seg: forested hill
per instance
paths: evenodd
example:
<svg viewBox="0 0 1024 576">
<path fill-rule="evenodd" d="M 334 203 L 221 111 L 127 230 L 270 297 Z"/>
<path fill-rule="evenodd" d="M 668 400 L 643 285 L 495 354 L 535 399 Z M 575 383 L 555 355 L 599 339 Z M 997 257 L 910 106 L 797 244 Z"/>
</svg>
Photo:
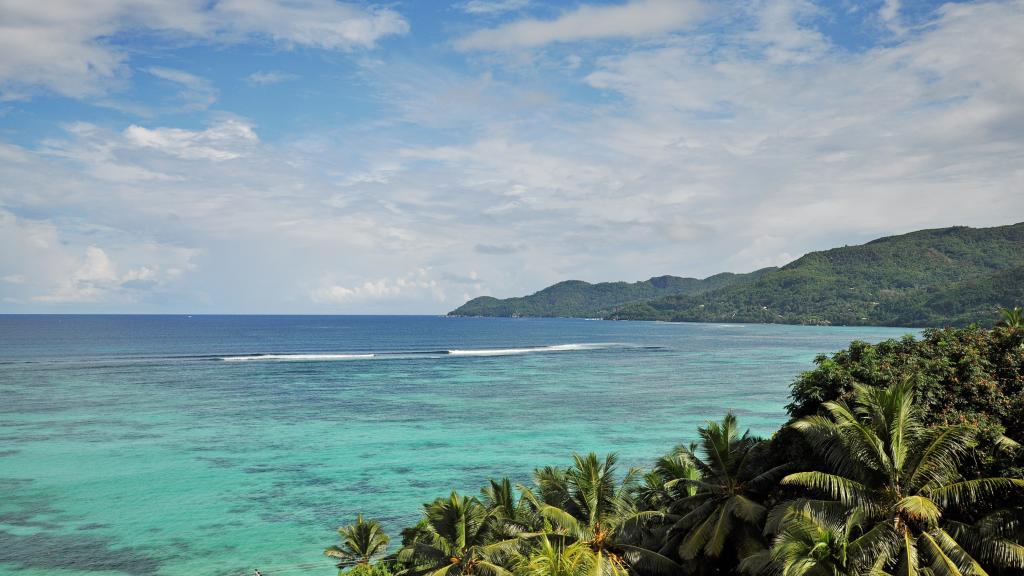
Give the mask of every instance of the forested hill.
<svg viewBox="0 0 1024 576">
<path fill-rule="evenodd" d="M 551 286 L 529 296 L 504 299 L 498 299 L 486 296 L 473 299 L 448 314 L 462 316 L 521 316 L 603 318 L 630 303 L 651 301 L 668 296 L 683 295 L 694 296 L 733 284 L 750 283 L 770 268 L 747 274 L 722 273 L 703 279 L 662 276 L 632 283 L 622 282 L 610 282 L 593 284 L 576 280 L 564 281 Z"/>
<path fill-rule="evenodd" d="M 781 268 L 764 270 L 750 274 L 729 275 L 714 285 L 708 283 L 720 275 L 703 280 L 677 279 L 676 293 L 651 297 L 637 291 L 638 297 L 600 300 L 590 293 L 601 286 L 638 286 L 646 283 L 593 285 L 582 283 L 561 283 L 528 297 L 503 300 L 480 297 L 453 311 L 453 315 L 526 316 L 597 316 L 594 310 L 609 310 L 600 316 L 613 319 L 732 322 L 764 322 L 806 324 L 927 326 L 989 323 L 996 308 L 1024 304 L 1024 223 L 1014 225 L 991 228 L 956 227 L 921 231 L 878 239 L 866 244 L 810 253 Z"/>
</svg>

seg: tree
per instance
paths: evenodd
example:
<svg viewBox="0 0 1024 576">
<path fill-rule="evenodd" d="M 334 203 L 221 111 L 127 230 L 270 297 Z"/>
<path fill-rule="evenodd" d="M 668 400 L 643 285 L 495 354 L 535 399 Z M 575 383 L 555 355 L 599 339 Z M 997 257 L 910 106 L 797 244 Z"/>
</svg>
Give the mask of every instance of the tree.
<svg viewBox="0 0 1024 576">
<path fill-rule="evenodd" d="M 680 568 L 668 558 L 636 544 L 640 526 L 644 521 L 662 515 L 655 511 L 640 512 L 636 508 L 631 493 L 635 486 L 638 471 L 632 468 L 619 484 L 615 479 L 616 454 L 609 454 L 602 460 L 594 452 L 584 456 L 575 453 L 573 466 L 564 472 L 541 468 L 535 474 L 541 498 L 523 487 L 523 495 L 546 522 L 545 529 L 541 534 L 526 535 L 526 537 L 550 537 L 567 545 L 574 543 L 584 545 L 593 553 L 592 568 L 594 575 L 614 576 L 632 568 L 650 572 L 675 573 Z"/>
<path fill-rule="evenodd" d="M 667 511 L 672 504 L 677 501 L 696 494 L 696 487 L 691 483 L 682 482 L 688 480 L 699 480 L 700 472 L 695 464 L 691 455 L 696 449 L 696 444 L 691 444 L 688 449 L 682 446 L 678 446 L 668 453 L 658 458 L 655 462 L 654 469 L 643 475 L 641 484 L 636 491 L 638 503 L 644 510 L 660 510 Z"/>
<path fill-rule="evenodd" d="M 337 567 L 341 568 L 357 564 L 369 564 L 372 558 L 384 554 L 390 541 L 389 537 L 385 534 L 380 524 L 376 520 L 364 521 L 361 513 L 354 524 L 337 528 L 342 541 L 341 545 L 332 545 L 324 551 L 325 555 L 339 560 Z"/>
<path fill-rule="evenodd" d="M 848 552 L 848 564 L 858 571 L 896 570 L 907 576 L 925 574 L 938 576 L 985 573 L 978 562 L 958 540 L 944 521 L 950 512 L 980 505 L 986 498 L 1024 487 L 1024 480 L 1005 478 L 962 479 L 957 465 L 973 442 L 974 431 L 966 426 L 924 426 L 914 398 L 913 386 L 907 382 L 896 382 L 885 389 L 855 384 L 853 408 L 842 402 L 825 402 L 828 416 L 810 416 L 793 423 L 825 457 L 829 471 L 812 471 L 790 474 L 781 481 L 783 485 L 798 486 L 823 494 L 862 519 L 859 535 L 851 542 Z M 1016 563 L 1024 562 L 1024 553 L 1018 550 L 1001 559 Z"/>
<path fill-rule="evenodd" d="M 1017 331 L 1024 328 L 1024 310 L 1020 307 L 1015 307 L 1011 309 L 1002 308 L 1000 311 L 1001 319 L 995 326 L 1010 331 Z"/>
<path fill-rule="evenodd" d="M 509 571 L 499 565 L 499 558 L 504 554 L 510 553 L 519 542 L 515 539 L 495 541 L 491 536 L 493 514 L 476 498 L 460 496 L 454 490 L 448 498 L 440 498 L 424 506 L 424 521 L 415 532 L 409 535 L 409 540 L 398 554 L 398 560 L 410 567 L 404 572 L 414 574 L 427 574 L 434 576 L 482 574 L 492 576 L 509 576 Z"/>
<path fill-rule="evenodd" d="M 535 547 L 531 548 L 529 554 L 521 557 L 515 566 L 515 573 L 519 576 L 588 576 L 604 573 L 599 567 L 596 571 L 598 557 L 584 542 L 578 542 L 566 545 L 561 543 L 554 543 L 545 535 L 540 537 Z M 621 576 L 625 576 L 623 572 L 618 572 Z"/>
<path fill-rule="evenodd" d="M 803 501 L 779 505 L 771 514 L 779 519 L 777 534 L 773 540 L 771 549 L 745 558 L 740 565 L 741 570 L 748 573 L 772 574 L 782 576 L 853 576 L 857 574 L 848 563 L 851 538 L 858 527 L 859 518 L 858 514 L 848 514 L 843 518 L 814 507 Z M 775 524 L 770 518 L 768 524 Z"/>
<path fill-rule="evenodd" d="M 488 485 L 481 489 L 482 503 L 492 517 L 492 528 L 496 537 L 500 539 L 512 539 L 525 532 L 541 530 L 540 520 L 530 507 L 525 499 L 517 497 L 509 479 L 504 478 L 500 481 L 490 480 Z"/>
<path fill-rule="evenodd" d="M 761 536 L 761 525 L 766 513 L 766 508 L 761 501 L 785 470 L 785 464 L 764 470 L 757 452 L 763 441 L 750 435 L 749 430 L 740 435 L 736 417 L 732 413 L 726 415 L 721 423 L 711 422 L 698 430 L 700 438 L 700 457 L 693 448 L 685 451 L 700 473 L 700 479 L 681 478 L 671 481 L 667 485 L 683 484 L 695 487 L 694 493 L 676 501 L 672 507 L 677 519 L 668 534 L 669 545 L 675 545 L 681 558 L 690 561 L 702 556 L 717 559 L 730 552 L 731 556 L 721 564 L 729 565 L 764 548 Z M 715 571 L 713 564 L 705 564 L 704 571 Z"/>
</svg>

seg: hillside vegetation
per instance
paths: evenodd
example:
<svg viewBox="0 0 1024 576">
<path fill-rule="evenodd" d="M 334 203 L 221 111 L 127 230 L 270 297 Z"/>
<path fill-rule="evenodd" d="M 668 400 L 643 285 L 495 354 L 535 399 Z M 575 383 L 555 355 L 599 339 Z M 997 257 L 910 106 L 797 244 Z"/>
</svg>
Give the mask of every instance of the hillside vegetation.
<svg viewBox="0 0 1024 576">
<path fill-rule="evenodd" d="M 1024 223 L 992 228 L 955 227 L 922 231 L 878 239 L 863 245 L 842 247 L 808 254 L 780 268 L 770 268 L 750 274 L 731 275 L 715 284 L 702 284 L 723 275 L 714 276 L 669 294 L 648 297 L 639 292 L 633 299 L 605 300 L 592 309 L 608 310 L 600 316 L 611 319 L 854 325 L 891 325 L 914 326 L 965 325 L 975 322 L 987 323 L 998 307 L 1010 307 L 1024 301 Z M 595 316 L 574 311 L 586 309 L 594 285 L 564 282 L 525 298 L 503 300 L 478 298 L 451 313 L 455 315 L 522 316 Z M 578 289 L 553 289 L 567 284 Z M 608 285 L 637 286 L 622 283 Z"/>
<path fill-rule="evenodd" d="M 770 268 L 748 274 L 722 273 L 703 279 L 663 276 L 633 283 L 621 282 L 609 282 L 594 284 L 576 280 L 563 281 L 529 296 L 504 299 L 499 299 L 487 296 L 475 298 L 450 313 L 450 315 L 469 316 L 491 316 L 580 317 L 589 318 L 606 317 L 627 304 L 658 299 L 663 297 L 681 295 L 694 296 L 729 285 L 749 283 Z"/>
</svg>

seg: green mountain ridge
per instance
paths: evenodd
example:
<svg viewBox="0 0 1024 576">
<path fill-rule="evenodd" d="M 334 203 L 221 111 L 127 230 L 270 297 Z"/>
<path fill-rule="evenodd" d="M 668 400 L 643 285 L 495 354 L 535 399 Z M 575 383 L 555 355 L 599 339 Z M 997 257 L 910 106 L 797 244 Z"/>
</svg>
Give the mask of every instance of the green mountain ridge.
<svg viewBox="0 0 1024 576">
<path fill-rule="evenodd" d="M 995 309 L 1024 303 L 1024 222 L 1012 225 L 990 228 L 956 227 L 926 230 L 882 238 L 863 244 L 809 253 L 780 268 L 769 268 L 746 274 L 719 274 L 702 280 L 665 276 L 634 283 L 618 282 L 595 284 L 577 281 L 561 282 L 527 297 L 503 299 L 484 297 L 474 299 L 449 314 L 471 316 L 522 316 L 599 317 L 613 319 L 715 322 L 759 322 L 801 324 L 935 326 L 990 322 Z"/>
<path fill-rule="evenodd" d="M 496 316 L 503 317 L 518 316 L 604 318 L 629 303 L 648 301 L 672 295 L 697 295 L 732 284 L 751 282 L 770 268 L 746 274 L 720 273 L 703 279 L 668 276 L 653 277 L 647 280 L 630 283 L 624 282 L 607 282 L 594 284 L 577 280 L 571 280 L 560 282 L 528 296 L 502 299 L 485 296 L 473 299 L 448 314 L 455 316 Z"/>
</svg>

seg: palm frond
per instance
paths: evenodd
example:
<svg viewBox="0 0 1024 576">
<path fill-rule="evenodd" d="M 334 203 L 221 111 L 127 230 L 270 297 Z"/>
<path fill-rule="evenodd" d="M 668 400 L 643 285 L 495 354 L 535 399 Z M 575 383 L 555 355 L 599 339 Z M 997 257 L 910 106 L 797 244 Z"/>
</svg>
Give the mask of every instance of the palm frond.
<svg viewBox="0 0 1024 576">
<path fill-rule="evenodd" d="M 977 503 L 985 499 L 1003 495 L 1015 490 L 1024 490 L 1024 479 L 1010 478 L 982 478 L 958 482 L 926 490 L 927 495 L 938 505 L 943 508 L 954 508 L 961 509 Z"/>
</svg>

